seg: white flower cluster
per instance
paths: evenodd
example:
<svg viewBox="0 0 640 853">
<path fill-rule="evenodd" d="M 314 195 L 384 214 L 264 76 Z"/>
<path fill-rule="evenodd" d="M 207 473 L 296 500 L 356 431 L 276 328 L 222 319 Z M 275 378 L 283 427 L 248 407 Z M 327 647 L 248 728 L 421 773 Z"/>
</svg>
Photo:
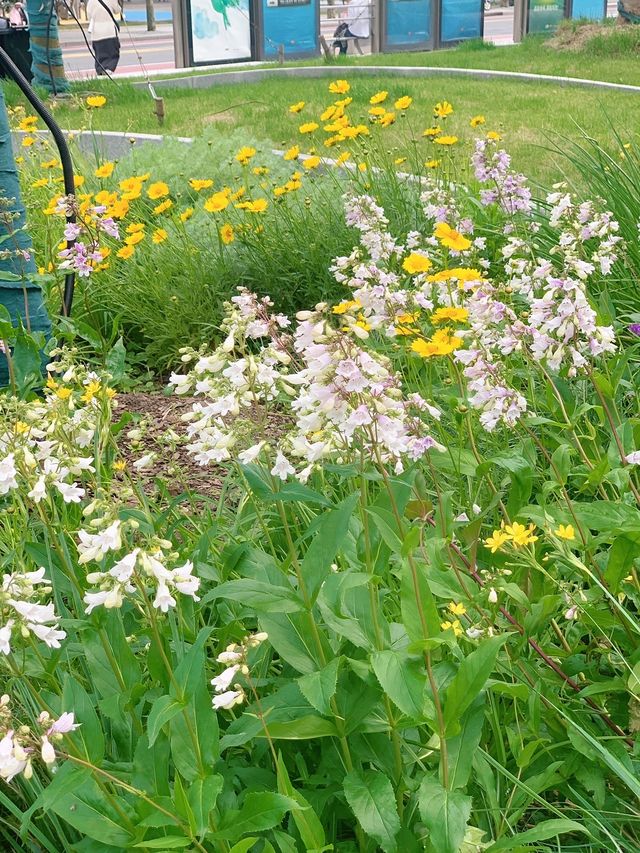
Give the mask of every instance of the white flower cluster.
<svg viewBox="0 0 640 853">
<path fill-rule="evenodd" d="M 237 677 L 249 675 L 248 656 L 250 650 L 255 648 L 268 639 L 268 633 L 260 632 L 245 638 L 240 644 L 230 644 L 225 650 L 217 656 L 216 661 L 226 667 L 220 674 L 212 679 L 211 683 L 214 688 L 215 694 L 212 700 L 214 710 L 228 710 L 246 701 L 246 693 L 241 683 L 235 681 Z"/>
<path fill-rule="evenodd" d="M 103 564 L 100 571 L 90 572 L 87 576 L 87 582 L 95 588 L 84 593 L 84 602 L 87 606 L 85 612 L 89 615 L 96 607 L 103 606 L 108 609 L 121 607 L 126 597 L 141 591 L 146 592 L 150 585 L 154 590 L 153 606 L 165 613 L 172 607 L 176 606 L 176 594 L 186 595 L 199 600 L 196 594 L 200 585 L 200 579 L 193 575 L 193 564 L 189 561 L 177 567 L 169 568 L 167 564 L 173 561 L 177 555 L 171 553 L 172 543 L 162 539 L 148 542 L 146 548 L 134 547 L 121 556 L 108 568 L 104 564 L 109 554 L 121 551 L 126 544 L 123 540 L 123 523 L 117 519 L 107 524 L 105 519 L 96 519 L 95 527 L 101 528 L 95 532 L 79 530 L 78 552 L 80 564 L 95 562 Z M 137 526 L 130 521 L 125 524 L 133 534 Z"/>
<path fill-rule="evenodd" d="M 73 713 L 65 712 L 57 720 L 53 720 L 45 710 L 38 716 L 39 731 L 34 732 L 27 726 L 15 724 L 10 707 L 10 697 L 6 693 L 0 697 L 0 778 L 10 783 L 14 777 L 21 774 L 28 780 L 33 776 L 33 759 L 37 750 L 46 766 L 55 765 L 56 757 L 54 743 L 61 740 L 64 735 L 78 728 Z"/>
<path fill-rule="evenodd" d="M 0 654 L 9 655 L 17 637 L 27 638 L 32 634 L 51 648 L 59 648 L 61 640 L 66 637 L 66 633 L 58 628 L 58 621 L 53 602 L 47 601 L 43 603 L 52 592 L 50 583 L 45 577 L 45 568 L 40 568 L 37 572 L 15 572 L 3 574 L 0 590 Z"/>
</svg>

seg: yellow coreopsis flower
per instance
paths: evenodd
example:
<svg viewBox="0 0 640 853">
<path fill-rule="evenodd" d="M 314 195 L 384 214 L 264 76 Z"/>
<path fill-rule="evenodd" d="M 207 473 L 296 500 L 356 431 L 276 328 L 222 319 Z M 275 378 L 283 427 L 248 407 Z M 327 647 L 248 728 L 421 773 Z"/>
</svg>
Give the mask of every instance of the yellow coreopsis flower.
<svg viewBox="0 0 640 853">
<path fill-rule="evenodd" d="M 434 126 L 424 130 L 423 136 L 428 137 L 436 137 L 442 133 L 442 129 L 438 126 Z"/>
<path fill-rule="evenodd" d="M 289 148 L 284 152 L 283 159 L 287 161 L 295 160 L 299 157 L 300 153 L 300 148 L 297 144 Z"/>
<path fill-rule="evenodd" d="M 213 184 L 213 180 L 209 179 L 193 179 L 193 178 L 189 180 L 189 186 L 198 193 L 202 190 L 210 188 Z"/>
<path fill-rule="evenodd" d="M 158 228 L 153 232 L 152 237 L 152 242 L 157 245 L 163 243 L 168 237 L 168 232 L 162 228 Z"/>
<path fill-rule="evenodd" d="M 354 98 L 350 97 L 347 97 L 334 102 L 338 110 L 336 113 L 336 117 L 343 114 L 344 108 L 351 104 Z"/>
<path fill-rule="evenodd" d="M 379 120 L 379 124 L 383 127 L 387 127 L 394 123 L 396 119 L 396 114 L 392 112 L 386 112 Z"/>
<path fill-rule="evenodd" d="M 94 172 L 95 177 L 102 179 L 110 178 L 116 165 L 112 162 L 106 162 L 96 169 Z"/>
<path fill-rule="evenodd" d="M 106 211 L 106 215 L 117 219 L 121 219 L 125 217 L 129 211 L 130 207 L 129 202 L 124 198 L 117 201 Z"/>
<path fill-rule="evenodd" d="M 502 137 L 501 136 L 500 134 L 494 131 L 490 131 L 486 133 L 486 138 L 493 141 L 500 141 Z"/>
<path fill-rule="evenodd" d="M 348 300 L 340 303 L 336 305 L 332 308 L 332 313 L 338 315 L 344 314 L 348 311 L 361 308 L 361 304 L 359 300 Z"/>
<path fill-rule="evenodd" d="M 306 170 L 311 170 L 317 168 L 322 162 L 319 156 L 315 155 L 306 158 L 302 163 L 303 168 Z"/>
<path fill-rule="evenodd" d="M 18 129 L 25 132 L 33 132 L 36 128 L 38 120 L 38 115 L 30 115 L 25 117 L 19 122 Z"/>
<path fill-rule="evenodd" d="M 53 157 L 51 160 L 41 162 L 40 167 L 43 169 L 54 169 L 60 167 L 60 161 Z"/>
<path fill-rule="evenodd" d="M 468 318 L 469 313 L 467 309 L 462 307 L 444 307 L 438 309 L 432 314 L 430 319 L 433 324 L 437 324 L 445 322 L 465 322 Z"/>
<path fill-rule="evenodd" d="M 107 102 L 107 98 L 101 95 L 91 96 L 87 97 L 85 102 L 87 106 L 92 109 L 98 109 L 103 107 Z"/>
<path fill-rule="evenodd" d="M 48 185 L 49 181 L 47 178 L 40 178 L 42 179 L 38 179 L 31 184 L 31 188 L 36 189 L 44 187 Z"/>
<path fill-rule="evenodd" d="M 463 345 L 463 339 L 455 334 L 453 330 L 447 327 L 434 333 L 429 342 L 436 347 L 435 355 L 448 355 Z"/>
<path fill-rule="evenodd" d="M 58 388 L 55 392 L 56 397 L 62 400 L 66 400 L 70 398 L 72 394 L 72 390 L 67 387 Z"/>
<path fill-rule="evenodd" d="M 229 197 L 227 193 L 221 191 L 214 194 L 207 199 L 204 204 L 204 207 L 206 211 L 213 213 L 219 212 L 225 209 L 230 203 Z"/>
<path fill-rule="evenodd" d="M 315 131 L 319 128 L 319 124 L 315 122 L 309 122 L 302 124 L 299 128 L 299 132 L 302 134 L 306 134 L 311 133 Z"/>
<path fill-rule="evenodd" d="M 300 112 L 301 112 L 305 105 L 305 101 L 299 101 L 289 107 L 289 112 L 296 114 Z"/>
<path fill-rule="evenodd" d="M 184 223 L 188 221 L 192 216 L 195 210 L 191 207 L 187 207 L 180 215 L 180 220 Z"/>
<path fill-rule="evenodd" d="M 535 526 L 532 522 L 527 528 L 525 525 L 515 522 L 511 525 L 507 525 L 505 528 L 505 532 L 509 538 L 509 540 L 517 547 L 524 547 L 536 541 L 538 537 L 532 534 L 535 530 Z"/>
<path fill-rule="evenodd" d="M 35 137 L 30 136 L 26 136 L 22 139 L 22 143 L 21 143 L 23 147 L 29 147 L 31 146 L 37 141 Z"/>
<path fill-rule="evenodd" d="M 575 532 L 574 527 L 570 524 L 567 525 L 559 524 L 557 529 L 554 531 L 555 535 L 562 539 L 569 541 L 573 541 L 575 538 Z"/>
<path fill-rule="evenodd" d="M 119 183 L 120 190 L 124 193 L 136 193 L 140 194 L 143 182 L 142 178 L 136 177 L 131 177 L 121 180 Z"/>
<path fill-rule="evenodd" d="M 139 222 L 137 223 L 132 223 L 127 226 L 126 231 L 129 234 L 134 234 L 144 232 L 145 227 L 145 223 Z"/>
<path fill-rule="evenodd" d="M 374 117 L 379 117 L 385 115 L 386 111 L 385 107 L 381 106 L 374 106 L 368 109 L 368 114 Z"/>
<path fill-rule="evenodd" d="M 125 470 L 126 466 L 126 462 L 123 460 L 116 460 L 113 464 L 113 470 L 117 472 L 121 472 Z"/>
<path fill-rule="evenodd" d="M 149 185 L 147 191 L 147 195 L 150 199 L 155 200 L 161 199 L 169 194 L 169 187 L 164 181 L 158 181 Z"/>
<path fill-rule="evenodd" d="M 101 385 L 99 381 L 95 380 L 91 380 L 87 385 L 84 393 L 81 397 L 82 401 L 87 403 L 91 402 L 101 389 Z"/>
<path fill-rule="evenodd" d="M 455 145 L 458 141 L 458 137 L 451 135 L 445 135 L 443 136 L 438 136 L 434 139 L 434 143 L 439 145 L 446 146 L 451 146 Z"/>
<path fill-rule="evenodd" d="M 120 249 L 117 253 L 117 257 L 124 259 L 128 259 L 132 257 L 135 252 L 135 248 L 130 245 L 126 245 Z"/>
<path fill-rule="evenodd" d="M 135 246 L 143 240 L 145 235 L 143 231 L 137 231 L 130 234 L 125 240 L 125 244 L 129 246 Z"/>
<path fill-rule="evenodd" d="M 485 123 L 486 119 L 483 115 L 478 115 L 471 118 L 470 123 L 471 128 L 475 128 Z"/>
<path fill-rule="evenodd" d="M 220 237 L 222 241 L 225 245 L 229 245 L 231 243 L 235 240 L 235 233 L 233 228 L 231 224 L 225 223 L 220 229 Z"/>
<path fill-rule="evenodd" d="M 403 260 L 402 268 L 411 275 L 415 275 L 425 273 L 431 268 L 432 264 L 431 260 L 424 255 L 416 252 L 412 252 Z"/>
<path fill-rule="evenodd" d="M 447 101 L 446 100 L 437 103 L 434 109 L 434 115 L 439 118 L 445 118 L 453 113 L 453 106 Z"/>
<path fill-rule="evenodd" d="M 257 176 L 261 176 L 269 174 L 269 168 L 264 166 L 257 166 L 252 169 L 252 173 Z"/>
<path fill-rule="evenodd" d="M 359 171 L 363 173 L 367 171 L 367 164 L 363 162 L 360 162 L 357 167 Z"/>
<path fill-rule="evenodd" d="M 338 108 L 334 105 L 329 105 L 320 116 L 320 120 L 324 122 L 325 121 L 329 121 L 335 115 Z"/>
<path fill-rule="evenodd" d="M 435 160 L 430 160 L 425 162 L 425 167 L 429 169 L 433 169 L 438 167 L 439 166 L 441 161 L 437 160 L 433 159 Z"/>
<path fill-rule="evenodd" d="M 349 160 L 351 156 L 350 152 L 346 151 L 338 156 L 335 161 L 336 165 L 341 165 L 345 163 Z"/>
<path fill-rule="evenodd" d="M 160 215 L 168 210 L 173 207 L 173 201 L 170 199 L 165 199 L 165 200 L 155 207 L 154 206 L 153 213 L 156 215 Z"/>
<path fill-rule="evenodd" d="M 349 92 L 351 87 L 347 80 L 341 79 L 333 82 L 329 84 L 329 92 L 336 94 L 345 94 Z"/>
<path fill-rule="evenodd" d="M 243 146 L 238 152 L 235 156 L 235 160 L 244 165 L 248 165 L 249 161 L 254 157 L 256 153 L 256 149 L 250 146 Z"/>
<path fill-rule="evenodd" d="M 370 104 L 375 105 L 379 104 L 383 102 L 387 99 L 388 95 L 388 91 L 382 90 L 373 95 L 370 99 Z"/>
<path fill-rule="evenodd" d="M 239 208 L 251 213 L 264 213 L 268 206 L 268 201 L 263 198 L 252 201 L 248 201 L 235 206 Z"/>
<path fill-rule="evenodd" d="M 471 246 L 471 241 L 459 232 L 449 226 L 447 223 L 442 222 L 437 224 L 434 235 L 440 242 L 444 246 L 450 249 L 460 252 L 464 251 Z"/>
<path fill-rule="evenodd" d="M 405 110 L 409 108 L 413 101 L 411 97 L 407 96 L 403 96 L 395 101 L 394 105 L 395 109 L 400 110 Z"/>
</svg>

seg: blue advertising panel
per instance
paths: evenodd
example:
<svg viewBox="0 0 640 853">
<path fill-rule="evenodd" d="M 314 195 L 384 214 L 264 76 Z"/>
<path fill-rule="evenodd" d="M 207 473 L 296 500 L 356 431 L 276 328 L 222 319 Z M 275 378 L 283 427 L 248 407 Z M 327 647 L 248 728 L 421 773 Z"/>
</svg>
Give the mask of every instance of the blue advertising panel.
<svg viewBox="0 0 640 853">
<path fill-rule="evenodd" d="M 442 43 L 483 37 L 483 10 L 484 0 L 441 0 L 441 18 L 440 39 Z"/>
<path fill-rule="evenodd" d="M 546 33 L 555 31 L 565 16 L 565 0 L 529 0 L 527 12 L 527 32 L 532 34 L 537 33 Z"/>
<path fill-rule="evenodd" d="M 601 20 L 607 17 L 607 8 L 606 0 L 573 0 L 572 5 L 572 18 L 577 19 Z"/>
<path fill-rule="evenodd" d="M 318 0 L 262 0 L 263 30 L 263 58 L 273 58 L 277 56 L 279 45 L 284 45 L 285 57 L 317 55 L 319 26 L 318 19 Z"/>
<path fill-rule="evenodd" d="M 387 0 L 384 5 L 385 22 L 385 47 L 400 47 L 425 46 L 431 39 L 432 34 L 431 29 L 432 7 L 431 0 Z"/>
</svg>

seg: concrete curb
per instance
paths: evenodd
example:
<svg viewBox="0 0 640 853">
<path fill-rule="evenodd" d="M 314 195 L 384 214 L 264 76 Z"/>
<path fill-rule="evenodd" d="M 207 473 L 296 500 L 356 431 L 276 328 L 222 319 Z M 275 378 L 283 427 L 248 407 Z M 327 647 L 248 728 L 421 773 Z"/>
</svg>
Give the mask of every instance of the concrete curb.
<svg viewBox="0 0 640 853">
<path fill-rule="evenodd" d="M 259 82 L 271 77 L 280 78 L 312 78 L 333 77 L 337 74 L 367 76 L 385 75 L 403 77 L 462 76 L 486 79 L 520 81 L 530 83 L 546 83 L 562 86 L 575 86 L 606 91 L 619 91 L 631 94 L 640 94 L 640 86 L 579 78 L 532 73 L 449 67 L 415 66 L 351 66 L 339 69 L 329 66 L 306 66 L 283 68 L 265 68 L 218 72 L 194 76 L 154 78 L 152 83 L 157 87 L 198 89 L 221 85 Z M 146 82 L 136 82 L 131 85 L 137 88 L 146 88 Z"/>
</svg>

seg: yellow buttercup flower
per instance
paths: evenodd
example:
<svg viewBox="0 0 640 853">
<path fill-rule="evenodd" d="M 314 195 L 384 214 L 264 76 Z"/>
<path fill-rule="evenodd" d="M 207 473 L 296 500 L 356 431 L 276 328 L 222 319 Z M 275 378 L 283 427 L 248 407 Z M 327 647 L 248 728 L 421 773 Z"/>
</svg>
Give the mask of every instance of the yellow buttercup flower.
<svg viewBox="0 0 640 853">
<path fill-rule="evenodd" d="M 18 129 L 25 132 L 33 132 L 36 128 L 38 120 L 38 115 L 30 115 L 23 118 L 18 125 Z"/>
<path fill-rule="evenodd" d="M 486 134 L 486 138 L 493 141 L 498 141 L 502 138 L 500 134 L 494 131 L 490 131 Z"/>
<path fill-rule="evenodd" d="M 145 223 L 137 222 L 139 223 L 132 223 L 127 226 L 126 231 L 127 233 L 132 234 L 143 232 L 145 228 Z"/>
<path fill-rule="evenodd" d="M 306 134 L 311 133 L 315 131 L 319 128 L 319 124 L 315 122 L 307 122 L 299 127 L 299 132 L 302 134 Z"/>
<path fill-rule="evenodd" d="M 422 136 L 429 137 L 435 137 L 441 134 L 442 130 L 439 126 L 433 126 L 433 127 L 425 129 Z"/>
<path fill-rule="evenodd" d="M 412 252 L 403 260 L 402 268 L 411 275 L 421 274 L 427 272 L 432 267 L 432 262 L 423 254 Z"/>
<path fill-rule="evenodd" d="M 92 109 L 98 109 L 103 107 L 107 102 L 107 98 L 101 95 L 91 96 L 87 97 L 85 102 L 87 106 Z"/>
<path fill-rule="evenodd" d="M 128 259 L 132 257 L 135 251 L 135 247 L 130 245 L 126 245 L 120 249 L 117 253 L 117 257 L 124 259 Z"/>
<path fill-rule="evenodd" d="M 220 229 L 220 237 L 222 241 L 225 245 L 229 245 L 231 243 L 235 240 L 235 233 L 233 227 L 229 223 L 225 223 Z"/>
<path fill-rule="evenodd" d="M 341 79 L 333 82 L 329 84 L 329 91 L 335 94 L 345 94 L 349 92 L 351 87 L 348 81 Z"/>
<path fill-rule="evenodd" d="M 212 194 L 205 202 L 204 207 L 208 212 L 214 213 L 222 211 L 228 206 L 230 202 L 228 194 L 222 191 Z"/>
<path fill-rule="evenodd" d="M 373 95 L 370 99 L 370 104 L 375 105 L 379 104 L 383 102 L 387 99 L 388 95 L 388 91 L 382 90 Z"/>
<path fill-rule="evenodd" d="M 194 209 L 191 207 L 187 207 L 180 215 L 180 220 L 184 223 L 190 219 L 194 213 Z"/>
<path fill-rule="evenodd" d="M 470 121 L 470 125 L 473 129 L 485 123 L 486 119 L 483 115 L 479 115 L 472 117 Z"/>
<path fill-rule="evenodd" d="M 403 96 L 396 100 L 394 104 L 395 109 L 400 110 L 405 110 L 409 108 L 413 101 L 411 97 L 407 96 Z"/>
<path fill-rule="evenodd" d="M 155 200 L 161 199 L 169 194 L 169 187 L 165 182 L 159 181 L 150 184 L 147 190 L 147 194 L 150 199 Z"/>
<path fill-rule="evenodd" d="M 300 146 L 295 145 L 287 149 L 283 155 L 283 159 L 287 161 L 295 160 L 299 157 L 300 153 Z"/>
<path fill-rule="evenodd" d="M 461 603 L 456 603 L 452 601 L 448 606 L 448 610 L 453 614 L 457 616 L 461 616 L 466 614 L 466 610 L 465 606 Z"/>
<path fill-rule="evenodd" d="M 555 535 L 562 539 L 569 541 L 573 541 L 575 538 L 575 530 L 571 524 L 567 525 L 559 524 L 557 529 L 554 531 Z"/>
<path fill-rule="evenodd" d="M 29 147 L 31 146 L 37 141 L 35 137 L 30 136 L 26 136 L 22 139 L 22 143 L 21 143 L 23 147 Z"/>
<path fill-rule="evenodd" d="M 464 322 L 467 320 L 469 312 L 466 308 L 460 307 L 444 307 L 438 309 L 432 314 L 430 319 L 433 324 L 437 324 L 445 322 Z"/>
<path fill-rule="evenodd" d="M 125 240 L 125 244 L 129 246 L 135 246 L 143 240 L 145 235 L 143 231 L 138 231 L 131 234 Z"/>
<path fill-rule="evenodd" d="M 103 179 L 104 178 L 110 178 L 116 165 L 112 162 L 106 162 L 96 169 L 94 172 L 95 177 Z"/>
<path fill-rule="evenodd" d="M 252 158 L 257 154 L 256 149 L 250 146 L 243 146 L 238 152 L 235 156 L 235 160 L 243 165 L 247 165 Z"/>
<path fill-rule="evenodd" d="M 425 167 L 429 169 L 433 169 L 438 167 L 439 166 L 441 161 L 437 160 L 430 160 L 425 162 Z"/>
<path fill-rule="evenodd" d="M 453 113 L 453 106 L 447 101 L 446 100 L 437 103 L 434 109 L 434 115 L 439 118 L 445 118 Z"/>
<path fill-rule="evenodd" d="M 464 251 L 471 246 L 471 241 L 455 230 L 450 227 L 447 223 L 442 222 L 437 224 L 434 235 L 440 242 L 443 246 L 459 252 Z"/>
<path fill-rule="evenodd" d="M 72 391 L 69 387 L 58 388 L 55 392 L 56 397 L 62 400 L 68 400 L 72 393 Z"/>
<path fill-rule="evenodd" d="M 162 228 L 158 228 L 153 232 L 152 237 L 152 242 L 157 245 L 163 243 L 168 237 L 168 232 Z"/>
<path fill-rule="evenodd" d="M 439 136 L 434 139 L 434 143 L 439 145 L 446 146 L 450 146 L 455 145 L 458 141 L 458 137 L 452 135 L 446 136 Z"/>
<path fill-rule="evenodd" d="M 463 630 L 460 621 L 456 619 L 457 620 L 442 622 L 440 626 L 443 631 L 452 630 L 456 637 L 463 635 Z"/>
<path fill-rule="evenodd" d="M 165 212 L 170 209 L 173 205 L 173 201 L 170 199 L 165 199 L 165 200 L 155 207 L 154 206 L 153 212 L 155 215 L 159 215 Z"/>
<path fill-rule="evenodd" d="M 197 192 L 200 192 L 201 190 L 210 188 L 213 184 L 213 180 L 209 179 L 193 179 L 193 178 L 189 180 L 189 186 Z"/>
<path fill-rule="evenodd" d="M 501 529 L 499 530 L 494 530 L 492 536 L 484 540 L 485 546 L 491 550 L 491 553 L 496 553 L 507 541 L 508 543 L 510 537 Z"/>
<path fill-rule="evenodd" d="M 289 112 L 296 114 L 300 112 L 304 108 L 305 104 L 305 102 L 303 101 L 299 101 L 289 107 Z"/>
<path fill-rule="evenodd" d="M 335 305 L 332 309 L 332 314 L 340 315 L 352 310 L 361 308 L 361 304 L 359 300 L 347 300 Z"/>
<path fill-rule="evenodd" d="M 537 541 L 538 536 L 532 535 L 535 530 L 535 526 L 532 522 L 527 528 L 525 525 L 515 522 L 511 525 L 507 525 L 505 528 L 505 532 L 508 536 L 510 541 L 517 547 L 523 547 Z"/>
<path fill-rule="evenodd" d="M 306 158 L 302 163 L 303 168 L 306 170 L 311 170 L 318 167 L 322 162 L 319 156 L 315 155 Z"/>
</svg>

